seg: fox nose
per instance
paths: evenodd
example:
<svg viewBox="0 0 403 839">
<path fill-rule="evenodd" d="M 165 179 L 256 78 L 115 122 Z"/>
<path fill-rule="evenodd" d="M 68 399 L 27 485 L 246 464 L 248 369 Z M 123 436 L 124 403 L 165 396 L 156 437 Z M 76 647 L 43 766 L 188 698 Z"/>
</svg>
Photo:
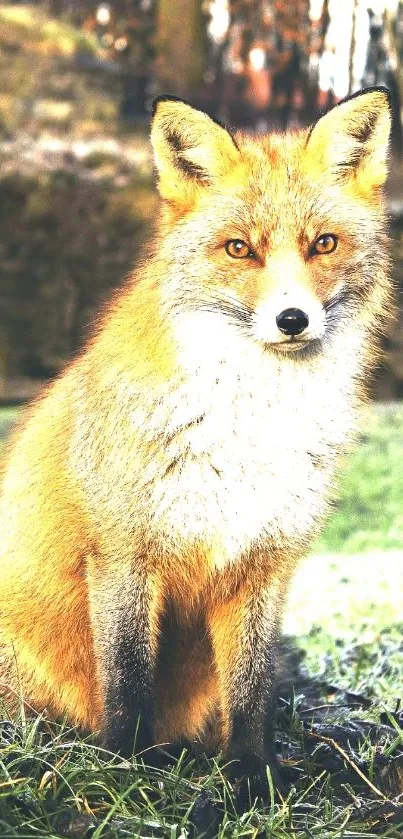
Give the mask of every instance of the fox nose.
<svg viewBox="0 0 403 839">
<path fill-rule="evenodd" d="M 288 308 L 280 313 L 276 318 L 276 323 L 279 330 L 285 335 L 292 336 L 301 334 L 307 327 L 309 323 L 308 315 L 298 308 Z"/>
</svg>

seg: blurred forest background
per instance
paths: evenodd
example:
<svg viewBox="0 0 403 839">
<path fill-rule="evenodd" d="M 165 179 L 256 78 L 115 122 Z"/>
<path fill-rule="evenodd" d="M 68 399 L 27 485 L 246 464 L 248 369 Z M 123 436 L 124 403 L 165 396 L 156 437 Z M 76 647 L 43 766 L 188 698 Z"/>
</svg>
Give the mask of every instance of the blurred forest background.
<svg viewBox="0 0 403 839">
<path fill-rule="evenodd" d="M 148 135 L 150 109 L 153 98 L 164 91 L 183 97 L 233 126 L 256 132 L 304 126 L 347 94 L 377 83 L 389 87 L 394 108 L 393 157 L 388 195 L 392 224 L 395 274 L 403 297 L 403 207 L 401 153 L 401 99 L 403 91 L 403 2 L 376 0 L 187 0 L 116 0 L 99 4 L 86 0 L 44 0 L 32 4 L 0 3 L 0 401 L 20 401 L 32 395 L 80 347 L 93 311 L 130 270 L 155 215 L 157 205 Z M 379 400 L 403 397 L 403 335 L 398 317 L 387 340 L 387 362 L 375 379 L 374 394 Z"/>
</svg>

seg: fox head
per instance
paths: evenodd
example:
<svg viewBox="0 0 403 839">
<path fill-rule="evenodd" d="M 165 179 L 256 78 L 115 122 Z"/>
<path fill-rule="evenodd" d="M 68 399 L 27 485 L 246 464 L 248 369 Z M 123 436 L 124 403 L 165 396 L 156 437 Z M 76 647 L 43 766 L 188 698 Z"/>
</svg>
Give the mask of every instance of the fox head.
<svg viewBox="0 0 403 839">
<path fill-rule="evenodd" d="M 169 265 L 171 303 L 177 308 L 219 312 L 233 325 L 264 346 L 283 353 L 321 345 L 343 319 L 354 318 L 371 298 L 372 310 L 384 308 L 386 297 L 376 291 L 386 270 L 385 216 L 382 192 L 387 173 L 387 155 L 391 121 L 388 94 L 384 88 L 370 88 L 345 100 L 323 116 L 308 130 L 263 136 L 234 135 L 213 119 L 180 100 L 163 96 L 155 101 L 151 136 L 163 205 L 162 257 Z"/>
</svg>

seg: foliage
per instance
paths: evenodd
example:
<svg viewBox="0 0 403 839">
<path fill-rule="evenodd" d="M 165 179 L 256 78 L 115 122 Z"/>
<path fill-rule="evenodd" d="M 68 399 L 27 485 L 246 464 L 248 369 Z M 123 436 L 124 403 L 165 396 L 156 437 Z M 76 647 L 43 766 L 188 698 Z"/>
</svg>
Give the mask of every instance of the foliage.
<svg viewBox="0 0 403 839">
<path fill-rule="evenodd" d="M 70 56 L 78 50 L 83 50 L 91 54 L 99 54 L 100 49 L 95 37 L 84 30 L 80 30 L 70 25 L 65 21 L 52 20 L 45 16 L 40 8 L 30 5 L 23 6 L 4 5 L 0 6 L 0 16 L 1 38 L 4 43 L 13 44 L 15 48 L 23 44 L 30 47 L 37 55 L 57 54 Z"/>
<path fill-rule="evenodd" d="M 32 145 L 39 132 L 50 129 L 53 133 L 75 131 L 78 127 L 82 136 L 86 130 L 103 130 L 105 122 L 111 131 L 115 125 L 120 96 L 119 81 L 104 60 L 102 51 L 96 37 L 84 29 L 76 28 L 66 22 L 49 19 L 40 8 L 32 6 L 7 6 L 0 6 L 0 135 L 8 139 L 21 131 L 29 133 Z"/>
<path fill-rule="evenodd" d="M 4 313 L 0 323 L 0 344 L 7 347 L 7 376 L 18 374 L 44 375 L 54 370 L 78 348 L 96 305 L 130 270 L 145 228 L 156 211 L 156 198 L 146 177 L 129 177 L 124 164 L 117 161 L 112 173 L 108 170 L 107 177 L 82 177 L 74 168 L 25 176 L 14 173 L 0 179 L 0 256 L 2 264 L 2 309 Z M 125 185 L 116 186 L 120 166 Z"/>
</svg>

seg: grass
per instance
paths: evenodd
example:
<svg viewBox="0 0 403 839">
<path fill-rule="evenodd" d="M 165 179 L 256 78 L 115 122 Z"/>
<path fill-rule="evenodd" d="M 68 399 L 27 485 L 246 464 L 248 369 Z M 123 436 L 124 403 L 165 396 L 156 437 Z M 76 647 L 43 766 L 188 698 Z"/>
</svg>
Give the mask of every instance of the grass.
<svg viewBox="0 0 403 839">
<path fill-rule="evenodd" d="M 270 776 L 261 801 L 227 781 L 221 760 L 194 759 L 185 754 L 167 770 L 148 767 L 139 756 L 127 762 L 100 750 L 65 726 L 52 726 L 44 719 L 27 720 L 23 712 L 12 722 L 0 723 L 0 836 L 89 839 L 123 839 L 136 836 L 196 839 L 206 827 L 208 836 L 223 839 L 238 837 L 281 839 L 357 839 L 382 836 L 396 839 L 403 836 L 403 729 L 398 703 L 403 687 L 402 607 L 403 577 L 403 487 L 400 479 L 403 465 L 403 407 L 393 406 L 371 409 L 365 420 L 360 446 L 345 467 L 337 506 L 313 555 L 300 565 L 291 594 L 285 625 L 306 655 L 297 668 L 284 657 L 285 684 L 279 712 L 278 745 L 285 773 L 292 777 L 289 795 L 275 801 Z M 15 409 L 0 411 L 0 438 L 5 437 L 19 412 Z"/>
<path fill-rule="evenodd" d="M 339 554 L 313 555 L 302 562 L 295 576 L 284 621 L 284 630 L 287 634 L 304 639 L 301 643 L 306 651 L 306 663 L 311 673 L 319 675 L 325 673 L 329 680 L 358 692 L 362 691 L 392 705 L 396 696 L 403 692 L 402 604 L 403 600 L 403 552 L 367 552 L 360 555 L 345 555 Z M 385 668 L 391 677 L 384 678 Z"/>
<path fill-rule="evenodd" d="M 352 686 L 373 695 L 368 711 L 345 710 L 348 705 L 340 691 L 327 707 L 334 715 L 313 723 L 314 710 L 321 698 L 319 682 L 312 678 L 297 686 L 299 692 L 281 705 L 278 734 L 284 770 L 294 772 L 294 778 L 289 794 L 278 801 L 273 800 L 270 775 L 261 801 L 244 791 L 240 807 L 239 789 L 227 780 L 222 761 L 205 759 L 197 761 L 183 753 L 177 762 L 165 769 L 150 768 L 138 757 L 126 762 L 97 748 L 91 742 L 78 739 L 75 730 L 55 726 L 49 731 L 42 718 L 27 722 L 23 714 L 12 724 L 3 723 L 2 747 L 0 751 L 0 836 L 5 837 L 35 837 L 91 839 L 121 839 L 138 836 L 183 839 L 202 835 L 200 825 L 214 824 L 207 836 L 229 839 L 233 837 L 284 839 L 350 839 L 380 836 L 396 839 L 403 834 L 402 782 L 400 761 L 403 754 L 403 731 L 393 715 L 394 708 L 377 699 L 372 690 L 374 673 L 382 669 L 386 681 L 393 680 L 396 689 L 396 671 L 385 666 L 394 642 L 392 632 L 386 630 L 375 645 L 364 655 L 359 647 L 338 646 L 338 666 L 344 665 L 344 674 L 353 673 Z M 330 736 L 347 725 L 360 729 L 360 739 L 353 749 Z M 321 674 L 321 684 L 334 675 L 334 663 L 328 662 Z M 384 722 L 375 742 L 370 732 L 382 718 Z M 403 661 L 397 677 L 401 686 L 403 681 Z M 302 702 L 303 695 L 310 691 L 307 704 Z M 309 646 L 309 636 L 300 640 Z"/>
<path fill-rule="evenodd" d="M 403 406 L 397 403 L 374 406 L 365 413 L 358 445 L 344 466 L 341 478 L 339 495 L 334 511 L 321 537 L 313 549 L 315 553 L 328 551 L 354 553 L 371 550 L 403 549 L 403 483 L 401 479 L 403 472 Z"/>
<path fill-rule="evenodd" d="M 341 759 L 336 747 L 332 748 L 334 760 L 340 763 L 328 771 L 320 751 L 326 743 L 318 733 L 314 749 L 299 752 L 299 759 L 292 764 L 301 773 L 287 796 L 277 802 L 272 799 L 270 777 L 262 800 L 246 799 L 240 809 L 237 789 L 226 780 L 221 761 L 212 760 L 199 763 L 183 754 L 175 764 L 166 769 L 149 768 L 139 757 L 126 762 L 102 752 L 91 744 L 78 740 L 74 732 L 62 728 L 54 729 L 50 739 L 38 721 L 28 724 L 20 720 L 10 732 L 15 739 L 0 750 L 0 829 L 2 837 L 87 837 L 109 839 L 138 836 L 166 837 L 177 839 L 201 834 L 194 829 L 194 805 L 211 810 L 212 819 L 217 813 L 219 823 L 210 835 L 221 837 L 271 837 L 275 839 L 314 837 L 329 839 L 381 836 L 397 839 L 403 826 L 403 812 L 399 812 L 399 799 L 392 779 L 392 794 L 388 795 L 386 783 L 380 788 L 378 774 L 373 766 L 383 758 L 386 765 L 402 745 L 403 732 L 396 722 L 388 738 L 375 746 L 368 739 L 361 742 L 352 767 Z M 302 718 L 296 709 L 287 724 L 286 737 L 292 743 L 302 740 Z"/>
<path fill-rule="evenodd" d="M 1 447 L 12 428 L 17 419 L 20 412 L 18 408 L 10 407 L 4 407 L 0 409 L 0 450 L 1 452 Z"/>
</svg>

